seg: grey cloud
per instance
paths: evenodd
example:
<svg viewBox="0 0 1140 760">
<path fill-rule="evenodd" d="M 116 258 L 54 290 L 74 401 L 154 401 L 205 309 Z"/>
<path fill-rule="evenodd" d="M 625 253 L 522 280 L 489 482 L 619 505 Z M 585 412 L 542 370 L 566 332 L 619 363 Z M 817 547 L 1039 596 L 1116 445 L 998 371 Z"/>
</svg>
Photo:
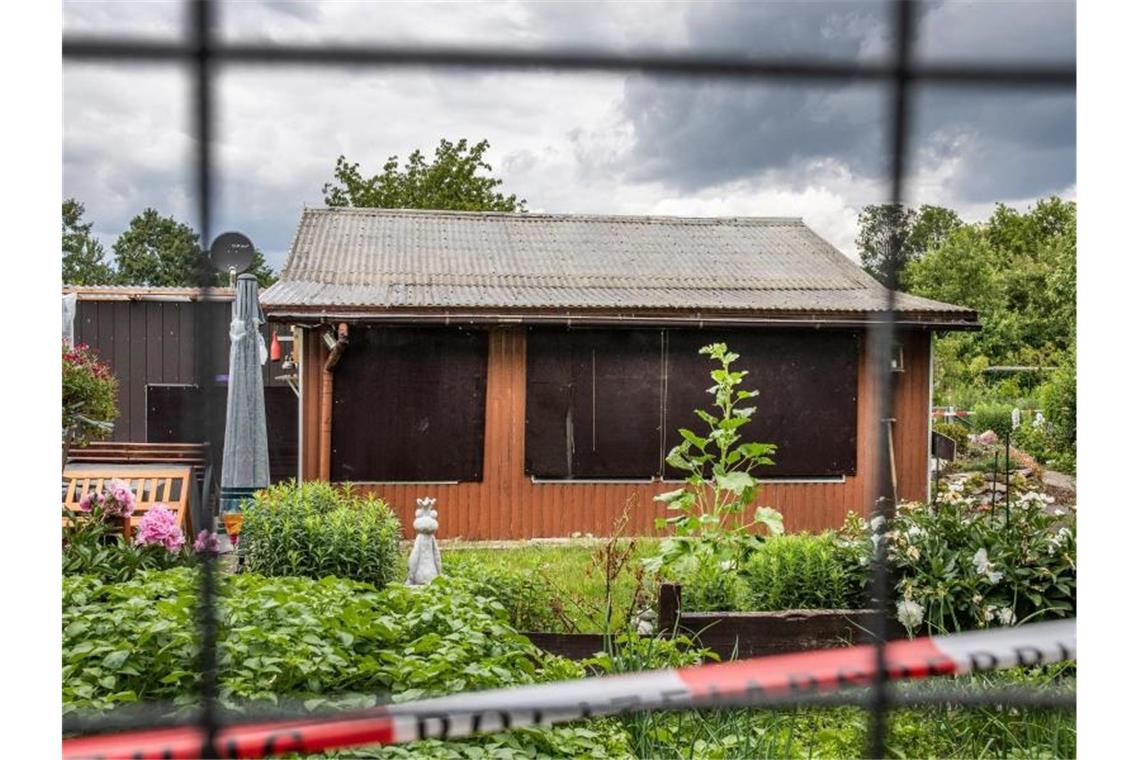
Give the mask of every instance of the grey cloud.
<svg viewBox="0 0 1140 760">
<path fill-rule="evenodd" d="M 663 81 L 642 77 L 628 80 L 621 108 L 635 132 L 635 143 L 619 164 L 633 181 L 660 181 L 685 193 L 770 172 L 798 168 L 816 159 L 836 159 L 861 176 L 882 177 L 885 171 L 886 88 L 862 84 L 837 87 Z M 959 159 L 958 172 L 947 180 L 949 190 L 970 200 L 1029 196 L 1059 191 L 1075 182 L 1075 98 L 1070 94 L 1029 91 L 998 94 L 942 88 L 920 95 L 913 134 L 916 151 L 926 162 Z M 694 6 L 689 15 L 689 36 L 704 46 L 787 55 L 807 55 L 849 59 L 864 58 L 880 53 L 888 22 L 882 4 L 798 4 L 794 6 L 747 3 Z M 956 58 L 1038 50 L 1073 59 L 1073 13 L 1070 5 L 993 4 L 985 7 L 954 3 L 924 5 L 920 23 L 931 56 Z"/>
</svg>

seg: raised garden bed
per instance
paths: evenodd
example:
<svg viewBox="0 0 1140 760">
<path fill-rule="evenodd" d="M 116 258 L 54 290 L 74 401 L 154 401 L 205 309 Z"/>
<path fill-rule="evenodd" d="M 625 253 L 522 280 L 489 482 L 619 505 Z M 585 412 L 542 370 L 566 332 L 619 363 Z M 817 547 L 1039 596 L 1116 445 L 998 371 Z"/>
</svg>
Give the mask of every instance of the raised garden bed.
<svg viewBox="0 0 1140 760">
<path fill-rule="evenodd" d="M 662 584 L 658 600 L 660 629 L 669 635 L 675 632 L 689 637 L 699 645 L 716 653 L 723 660 L 843 646 L 872 640 L 875 611 L 867 609 L 851 610 L 791 610 L 760 612 L 683 612 L 680 604 L 682 587 L 674 584 Z M 538 647 L 546 651 L 573 659 L 584 659 L 606 649 L 607 636 L 601 634 L 526 632 L 526 636 Z M 890 638 L 903 637 L 905 632 L 892 617 Z"/>
</svg>

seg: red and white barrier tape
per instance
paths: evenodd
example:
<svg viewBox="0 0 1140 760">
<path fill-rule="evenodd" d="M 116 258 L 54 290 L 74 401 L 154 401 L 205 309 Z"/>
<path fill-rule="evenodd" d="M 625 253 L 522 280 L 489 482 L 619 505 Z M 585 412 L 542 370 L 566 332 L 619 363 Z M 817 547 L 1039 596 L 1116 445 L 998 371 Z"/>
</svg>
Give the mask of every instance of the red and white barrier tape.
<svg viewBox="0 0 1140 760">
<path fill-rule="evenodd" d="M 446 697 L 386 706 L 361 716 L 225 726 L 219 730 L 215 744 L 218 756 L 226 758 L 254 758 L 293 752 L 309 753 L 363 744 L 399 744 L 427 738 L 450 739 L 520 727 L 561 723 L 588 717 L 641 710 L 744 702 L 768 698 L 832 692 L 846 686 L 870 685 L 876 671 L 874 646 L 859 646 L 762 657 L 749 660 L 451 695 Z M 914 679 L 1076 659 L 1076 621 L 1072 619 L 1008 628 L 890 642 L 886 647 L 887 670 L 891 679 Z M 62 742 L 65 760 L 128 758 L 196 758 L 202 755 L 203 737 L 197 726 L 74 738 Z"/>
</svg>

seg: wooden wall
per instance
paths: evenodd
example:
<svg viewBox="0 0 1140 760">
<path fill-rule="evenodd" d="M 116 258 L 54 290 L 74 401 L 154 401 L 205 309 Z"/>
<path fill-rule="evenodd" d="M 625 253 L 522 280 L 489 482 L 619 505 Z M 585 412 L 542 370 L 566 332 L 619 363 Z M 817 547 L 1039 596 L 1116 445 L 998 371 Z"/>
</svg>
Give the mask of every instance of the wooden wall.
<svg viewBox="0 0 1140 760">
<path fill-rule="evenodd" d="M 96 349 L 102 359 L 108 362 L 118 382 L 119 414 L 110 440 L 124 442 L 148 442 L 147 423 L 147 385 L 199 385 L 203 376 L 209 379 L 214 395 L 214 419 L 205 426 L 218 439 L 214 448 L 215 466 L 220 468 L 225 409 L 226 382 L 216 377 L 229 374 L 229 323 L 232 311 L 232 300 L 184 301 L 163 300 L 85 299 L 81 296 L 76 305 L 74 340 Z M 297 464 L 297 406 L 287 401 L 294 396 L 285 383 L 272 378 L 281 373 L 278 365 L 267 363 L 265 369 L 271 468 L 275 478 L 295 477 Z M 197 330 L 204 327 L 209 332 L 208 353 L 201 373 L 196 358 L 199 348 L 196 341 Z M 287 334 L 286 325 L 273 325 L 280 334 Z"/>
<path fill-rule="evenodd" d="M 627 534 L 653 535 L 655 517 L 667 515 L 664 505 L 653 501 L 654 495 L 679 487 L 675 482 L 568 482 L 535 483 L 524 472 L 526 329 L 507 326 L 490 331 L 484 446 L 484 476 L 481 482 L 450 484 L 358 484 L 359 489 L 373 492 L 391 504 L 409 534 L 417 496 L 436 496 L 440 513 L 440 538 L 507 539 L 568 536 L 576 532 L 607 536 L 626 504 L 631 508 Z M 860 347 L 856 474 L 838 482 L 784 482 L 763 484 L 758 503 L 781 510 L 789 531 L 816 531 L 840 526 L 849 510 L 867 514 L 872 500 L 872 467 L 876 452 L 871 404 L 877 383 L 866 361 L 865 339 Z M 910 331 L 902 335 L 906 371 L 892 374 L 895 390 L 895 450 L 900 499 L 923 499 L 927 491 L 927 452 L 929 448 L 929 332 Z M 319 478 L 321 376 L 327 351 L 314 331 L 306 331 L 303 372 L 303 478 Z"/>
</svg>

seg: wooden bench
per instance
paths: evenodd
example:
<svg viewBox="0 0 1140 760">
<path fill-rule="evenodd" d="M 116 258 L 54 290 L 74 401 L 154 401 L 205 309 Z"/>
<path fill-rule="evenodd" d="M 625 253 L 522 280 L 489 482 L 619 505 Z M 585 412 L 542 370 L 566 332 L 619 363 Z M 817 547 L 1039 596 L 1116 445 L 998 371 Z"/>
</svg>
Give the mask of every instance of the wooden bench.
<svg viewBox="0 0 1140 760">
<path fill-rule="evenodd" d="M 100 464 L 109 467 L 120 465 L 169 465 L 173 467 L 187 466 L 192 469 L 197 489 L 190 502 L 190 522 L 195 532 L 203 528 L 212 529 L 212 517 L 215 511 L 212 500 L 216 490 L 213 462 L 209 444 L 202 443 L 91 442 L 87 447 L 73 449 L 68 452 L 68 464 Z"/>
<path fill-rule="evenodd" d="M 187 539 L 191 541 L 188 506 L 193 480 L 192 470 L 188 467 L 176 467 L 144 471 L 109 468 L 76 468 L 64 472 L 65 487 L 62 507 L 73 512 L 79 512 L 79 501 L 89 492 L 101 492 L 107 483 L 117 479 L 128 483 L 135 496 L 135 508 L 128 526 L 124 526 L 125 539 L 130 540 L 143 516 L 156 505 L 163 504 L 175 513 L 178 524 L 182 526 Z M 70 521 L 65 516 L 62 521 L 65 527 Z"/>
</svg>

